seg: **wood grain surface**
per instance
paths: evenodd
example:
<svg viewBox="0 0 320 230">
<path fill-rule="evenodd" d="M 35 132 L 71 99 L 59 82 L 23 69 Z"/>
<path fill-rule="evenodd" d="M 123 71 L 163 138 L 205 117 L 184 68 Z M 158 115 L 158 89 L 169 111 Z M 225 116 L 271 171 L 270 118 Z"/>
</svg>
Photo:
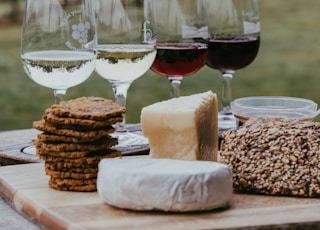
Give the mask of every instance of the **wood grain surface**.
<svg viewBox="0 0 320 230">
<path fill-rule="evenodd" d="M 43 163 L 35 163 L 31 164 L 26 164 L 0 167 L 0 194 L 18 211 L 45 229 L 273 229 L 316 229 L 320 228 L 320 199 L 293 198 L 291 197 L 277 197 L 243 194 L 234 194 L 229 208 L 203 212 L 183 213 L 148 212 L 140 212 L 118 209 L 105 204 L 101 200 L 99 196 L 96 192 L 64 192 L 51 189 L 47 186 L 48 178 L 44 173 Z"/>
</svg>

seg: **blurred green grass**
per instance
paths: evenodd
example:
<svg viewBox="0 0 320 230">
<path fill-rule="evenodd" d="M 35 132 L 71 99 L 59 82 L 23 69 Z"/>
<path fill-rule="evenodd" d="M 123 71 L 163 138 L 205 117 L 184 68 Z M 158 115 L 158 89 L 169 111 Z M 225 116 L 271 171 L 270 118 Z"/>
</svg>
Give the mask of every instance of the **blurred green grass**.
<svg viewBox="0 0 320 230">
<path fill-rule="evenodd" d="M 320 20 L 320 0 L 303 1 L 299 0 L 259 0 L 261 23 L 261 46 L 256 60 L 247 68 L 237 71 L 234 78 L 233 98 L 257 95 L 276 95 L 301 97 L 313 100 L 320 105 L 319 91 L 320 79 L 319 73 L 320 65 L 320 28 L 317 24 Z M 32 121 L 41 119 L 45 109 L 53 103 L 53 95 L 52 90 L 38 85 L 28 78 L 23 69 L 20 59 L 20 39 L 21 25 L 9 26 L 0 26 L 0 130 L 32 128 Z M 139 122 L 141 107 L 169 98 L 169 84 L 167 79 L 148 71 L 145 75 L 135 81 L 129 89 L 127 104 L 127 122 L 132 123 Z M 186 95 L 211 90 L 221 96 L 221 77 L 219 72 L 205 67 L 197 73 L 184 79 L 182 85 L 181 94 Z M 113 94 L 110 85 L 94 72 L 91 77 L 81 85 L 69 89 L 67 93 L 67 99 L 83 96 L 99 96 L 113 98 Z"/>
</svg>

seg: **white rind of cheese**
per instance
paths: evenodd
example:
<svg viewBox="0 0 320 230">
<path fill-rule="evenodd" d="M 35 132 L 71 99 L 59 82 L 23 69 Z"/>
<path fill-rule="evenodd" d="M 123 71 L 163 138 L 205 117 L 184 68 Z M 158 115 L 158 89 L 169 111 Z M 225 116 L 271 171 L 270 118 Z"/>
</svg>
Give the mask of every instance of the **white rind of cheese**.
<svg viewBox="0 0 320 230">
<path fill-rule="evenodd" d="M 175 98 L 165 101 L 160 102 L 144 107 L 141 112 L 141 124 L 143 135 L 148 138 L 150 147 L 150 157 L 155 158 L 167 158 L 187 160 L 204 160 L 217 161 L 218 151 L 218 105 L 217 96 L 211 91 L 208 92 Z"/>
<path fill-rule="evenodd" d="M 138 210 L 156 210 L 186 212 L 193 211 L 210 210 L 221 207 L 227 206 L 231 199 L 233 193 L 232 182 L 232 172 L 228 165 L 215 162 L 205 161 L 189 161 L 170 159 L 138 158 L 127 158 L 114 158 L 104 159 L 100 162 L 97 183 L 97 188 L 99 195 L 104 202 L 112 206 L 125 209 Z"/>
</svg>

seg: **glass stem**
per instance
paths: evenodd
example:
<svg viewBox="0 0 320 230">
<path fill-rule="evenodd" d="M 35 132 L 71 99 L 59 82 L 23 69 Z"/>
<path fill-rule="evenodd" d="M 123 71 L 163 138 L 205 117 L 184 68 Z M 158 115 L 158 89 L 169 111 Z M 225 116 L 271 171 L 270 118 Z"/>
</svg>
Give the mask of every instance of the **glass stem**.
<svg viewBox="0 0 320 230">
<path fill-rule="evenodd" d="M 222 108 L 221 113 L 225 114 L 229 114 L 233 113 L 231 111 L 232 91 L 232 82 L 234 71 L 224 71 L 226 72 L 222 72 L 223 79 L 222 86 Z"/>
<path fill-rule="evenodd" d="M 126 108 L 126 101 L 128 89 L 129 89 L 130 83 L 125 83 L 117 84 L 111 83 L 115 97 L 115 102 L 119 104 L 121 106 L 125 108 Z M 126 121 L 125 114 L 123 114 L 123 121 L 121 122 L 116 123 L 116 132 L 125 132 L 127 131 L 126 126 Z"/>
<path fill-rule="evenodd" d="M 68 90 L 59 89 L 55 89 L 53 90 L 54 92 L 54 102 L 55 104 L 59 104 L 60 102 L 65 100 L 66 91 Z"/>
<path fill-rule="evenodd" d="M 170 92 L 170 96 L 171 98 L 175 98 L 180 97 L 180 88 L 181 82 L 183 78 L 183 76 L 179 76 L 175 77 L 169 76 L 168 78 L 170 82 L 170 88 L 171 88 Z"/>
</svg>

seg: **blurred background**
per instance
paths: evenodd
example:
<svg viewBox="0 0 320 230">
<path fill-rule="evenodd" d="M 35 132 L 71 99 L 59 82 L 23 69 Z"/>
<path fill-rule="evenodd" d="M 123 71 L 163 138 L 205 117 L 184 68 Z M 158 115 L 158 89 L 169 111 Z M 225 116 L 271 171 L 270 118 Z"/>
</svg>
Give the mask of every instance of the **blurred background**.
<svg viewBox="0 0 320 230">
<path fill-rule="evenodd" d="M 261 46 L 257 57 L 251 65 L 244 69 L 236 72 L 233 83 L 233 99 L 246 96 L 265 95 L 290 96 L 310 99 L 320 104 L 320 46 L 320 28 L 318 24 L 320 20 L 320 0 L 303 1 L 299 0 L 259 0 L 261 23 Z M 28 78 L 23 69 L 20 58 L 20 38 L 24 4 L 25 0 L 0 0 L 0 131 L 6 130 L 31 128 L 33 121 L 41 119 L 45 109 L 53 103 L 53 95 L 52 90 L 38 85 Z M 167 79 L 152 72 L 148 71 L 144 76 L 136 80 L 129 89 L 127 104 L 127 123 L 137 123 L 140 119 L 140 112 L 143 107 L 152 103 L 169 98 L 169 83 Z M 199 72 L 184 79 L 181 88 L 181 95 L 187 95 L 211 90 L 221 96 L 221 73 L 204 66 Z M 93 73 L 89 79 L 80 85 L 69 89 L 67 93 L 67 99 L 83 96 L 99 96 L 113 99 L 112 89 L 107 81 Z"/>
</svg>

